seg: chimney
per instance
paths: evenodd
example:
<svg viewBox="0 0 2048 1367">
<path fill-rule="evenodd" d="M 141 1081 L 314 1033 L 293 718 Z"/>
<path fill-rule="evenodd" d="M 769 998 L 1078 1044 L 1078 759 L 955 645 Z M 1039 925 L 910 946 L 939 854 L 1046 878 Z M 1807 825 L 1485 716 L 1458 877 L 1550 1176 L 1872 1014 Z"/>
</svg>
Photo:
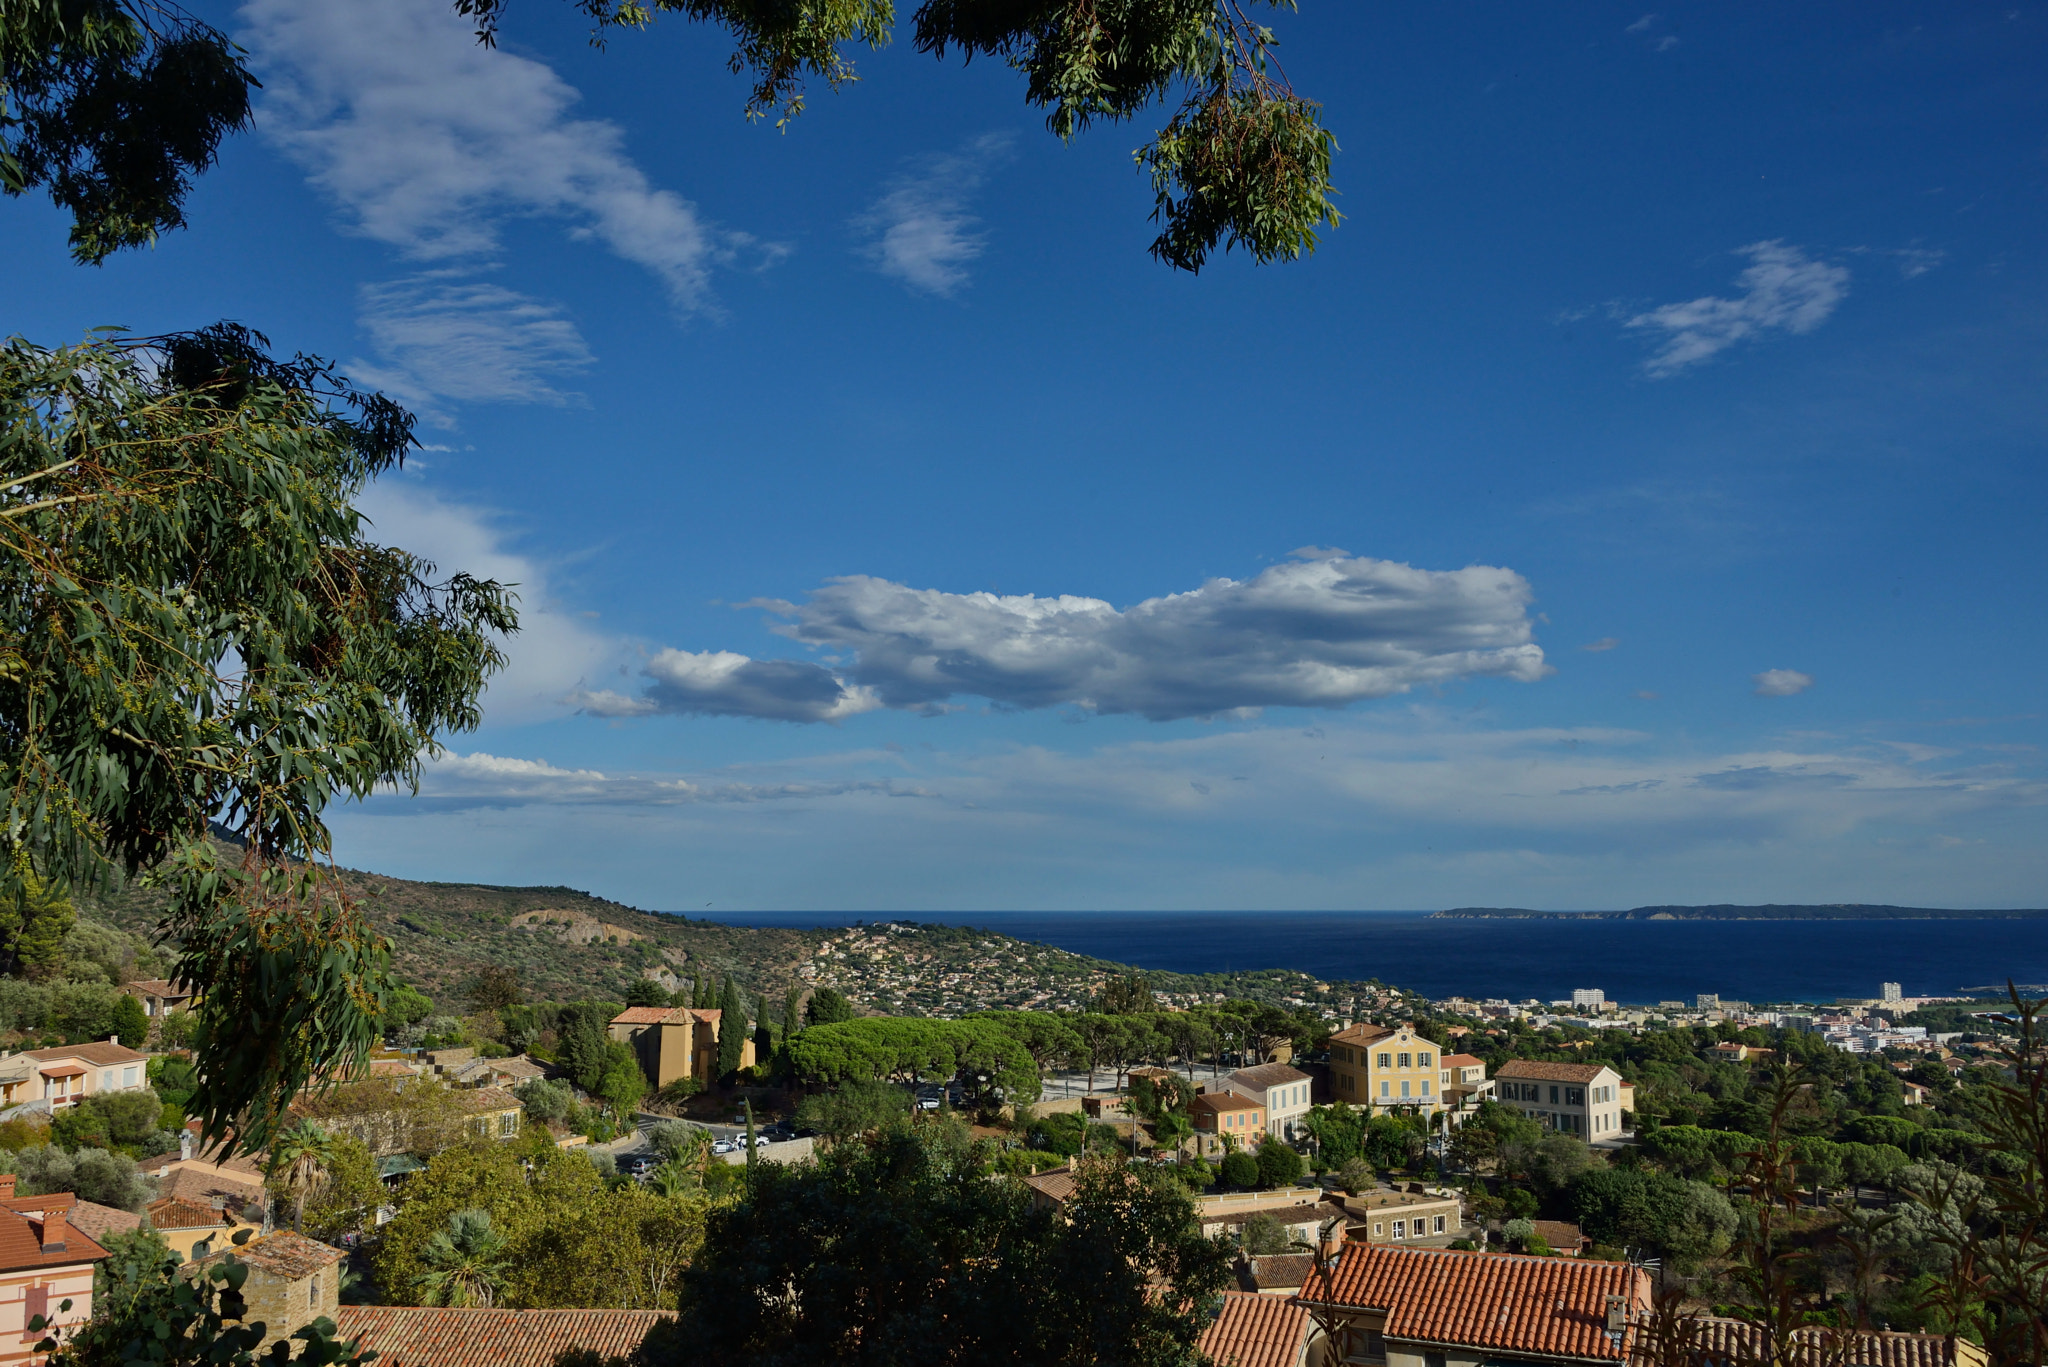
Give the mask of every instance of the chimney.
<svg viewBox="0 0 2048 1367">
<path fill-rule="evenodd" d="M 45 1254 L 67 1250 L 68 1223 L 63 1209 L 53 1209 L 44 1210 L 41 1251 Z"/>
<path fill-rule="evenodd" d="M 189 1161 L 193 1155 L 193 1137 L 190 1128 L 181 1129 L 179 1136 L 180 1158 L 184 1161 Z"/>
<path fill-rule="evenodd" d="M 15 1198 L 18 1178 L 15 1174 L 0 1174 L 0 1199 L 10 1199 Z"/>
<path fill-rule="evenodd" d="M 1606 1310 L 1605 1323 L 1605 1332 L 1618 1340 L 1625 1330 L 1628 1320 L 1629 1301 L 1625 1296 L 1609 1294 L 1605 1299 Z"/>
</svg>

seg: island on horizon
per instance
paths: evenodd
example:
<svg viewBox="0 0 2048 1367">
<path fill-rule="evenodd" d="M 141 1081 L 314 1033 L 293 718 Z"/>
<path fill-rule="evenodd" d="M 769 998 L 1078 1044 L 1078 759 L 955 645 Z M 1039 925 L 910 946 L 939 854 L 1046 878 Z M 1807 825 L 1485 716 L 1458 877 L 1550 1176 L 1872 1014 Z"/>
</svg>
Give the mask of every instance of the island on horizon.
<svg viewBox="0 0 2048 1367">
<path fill-rule="evenodd" d="M 1903 907 L 1877 904 L 1775 904 L 1753 905 L 1716 904 L 1691 906 L 1677 905 L 1642 906 L 1626 910 L 1586 911 L 1547 911 L 1519 908 L 1464 907 L 1431 912 L 1430 919 L 1670 920 L 1790 920 L 2029 919 L 2048 917 L 2048 909 L 1972 909 Z"/>
</svg>

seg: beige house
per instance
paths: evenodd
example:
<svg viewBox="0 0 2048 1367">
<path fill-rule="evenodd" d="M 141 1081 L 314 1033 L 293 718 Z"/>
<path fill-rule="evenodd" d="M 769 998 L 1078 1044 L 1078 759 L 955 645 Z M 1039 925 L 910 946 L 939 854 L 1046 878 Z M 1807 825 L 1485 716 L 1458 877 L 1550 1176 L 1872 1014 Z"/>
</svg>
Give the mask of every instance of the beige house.
<svg viewBox="0 0 2048 1367">
<path fill-rule="evenodd" d="M 93 1311 L 94 1264 L 107 1256 L 107 1250 L 69 1222 L 69 1214 L 76 1201 L 70 1193 L 33 1197 L 15 1197 L 16 1178 L 11 1174 L 0 1174 L 0 1363 L 19 1363 L 38 1358 L 33 1346 L 45 1335 L 28 1329 L 29 1320 L 40 1315 L 54 1327 L 69 1328 L 86 1321 Z"/>
<path fill-rule="evenodd" d="M 241 1229 L 258 1230 L 260 1226 L 237 1215 L 229 1204 L 217 1205 L 175 1196 L 164 1196 L 145 1206 L 148 1222 L 186 1262 L 194 1261 L 231 1245 L 234 1234 Z"/>
<path fill-rule="evenodd" d="M 1510 1060 L 1495 1075 L 1496 1098 L 1550 1129 L 1576 1136 L 1589 1143 L 1617 1137 L 1622 1131 L 1621 1077 L 1607 1065 L 1553 1063 Z"/>
<path fill-rule="evenodd" d="M 1333 1099 L 1357 1107 L 1368 1107 L 1376 1113 L 1403 1109 L 1431 1113 L 1444 1104 L 1440 1051 L 1432 1041 L 1415 1033 L 1411 1025 L 1390 1028 L 1361 1022 L 1331 1036 L 1330 1065 Z"/>
<path fill-rule="evenodd" d="M 649 1007 L 629 1007 L 610 1021 L 609 1038 L 632 1045 L 644 1072 L 657 1088 L 688 1077 L 708 1086 L 717 1081 L 721 1009 Z M 750 1036 L 743 1042 L 739 1067 L 751 1067 L 756 1061 L 753 1041 Z"/>
<path fill-rule="evenodd" d="M 1494 1099 L 1494 1082 L 1486 1077 L 1484 1062 L 1473 1055 L 1460 1053 L 1441 1055 L 1439 1087 L 1443 1106 L 1455 1124 L 1475 1112 L 1483 1102 Z"/>
<path fill-rule="evenodd" d="M 170 1014 L 190 1008 L 196 994 L 182 984 L 166 980 L 135 980 L 122 984 L 121 991 L 141 1001 L 145 1015 L 156 1021 Z"/>
<path fill-rule="evenodd" d="M 1406 1189 L 1380 1188 L 1359 1194 L 1344 1194 L 1340 1200 L 1348 1221 L 1347 1237 L 1352 1243 L 1443 1246 L 1463 1235 L 1463 1209 L 1458 1195 L 1427 1192 L 1418 1184 Z"/>
<path fill-rule="evenodd" d="M 1262 1104 L 1266 1108 L 1265 1127 L 1267 1132 L 1289 1140 L 1296 1138 L 1303 1119 L 1311 1109 L 1311 1076 L 1285 1063 L 1270 1063 L 1237 1070 L 1223 1080 L 1222 1089 Z"/>
<path fill-rule="evenodd" d="M 147 1055 L 125 1047 L 112 1037 L 105 1041 L 28 1051 L 20 1056 L 33 1061 L 41 1084 L 41 1099 L 48 1100 L 53 1110 L 72 1105 L 88 1096 L 114 1092 L 147 1089 Z M 38 1099 L 31 1095 L 23 1100 Z"/>
<path fill-rule="evenodd" d="M 253 1238 L 241 1246 L 218 1249 L 189 1266 L 207 1267 L 231 1255 L 250 1268 L 241 1290 L 247 1307 L 243 1323 L 263 1323 L 267 1334 L 254 1354 L 259 1357 L 273 1345 L 322 1316 L 333 1320 L 339 1309 L 342 1251 L 287 1229 Z"/>
<path fill-rule="evenodd" d="M 1254 1150 L 1267 1134 L 1266 1107 L 1259 1102 L 1230 1091 L 1200 1093 L 1192 1101 L 1189 1112 L 1197 1152 L 1207 1158 L 1236 1149 Z"/>
</svg>

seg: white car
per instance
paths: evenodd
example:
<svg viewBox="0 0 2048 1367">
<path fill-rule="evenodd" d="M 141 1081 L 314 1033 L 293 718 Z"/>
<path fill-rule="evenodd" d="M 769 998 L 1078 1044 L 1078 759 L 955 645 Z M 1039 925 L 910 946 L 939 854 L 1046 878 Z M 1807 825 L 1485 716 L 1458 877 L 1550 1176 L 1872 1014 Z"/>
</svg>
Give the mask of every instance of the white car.
<svg viewBox="0 0 2048 1367">
<path fill-rule="evenodd" d="M 917 1108 L 922 1111 L 933 1111 L 939 1109 L 941 1103 L 937 1097 L 922 1097 L 917 1100 Z"/>
<path fill-rule="evenodd" d="M 728 1139 L 720 1139 L 714 1141 L 711 1147 L 712 1154 L 728 1154 L 734 1152 L 739 1148 L 740 1144 Z"/>
</svg>

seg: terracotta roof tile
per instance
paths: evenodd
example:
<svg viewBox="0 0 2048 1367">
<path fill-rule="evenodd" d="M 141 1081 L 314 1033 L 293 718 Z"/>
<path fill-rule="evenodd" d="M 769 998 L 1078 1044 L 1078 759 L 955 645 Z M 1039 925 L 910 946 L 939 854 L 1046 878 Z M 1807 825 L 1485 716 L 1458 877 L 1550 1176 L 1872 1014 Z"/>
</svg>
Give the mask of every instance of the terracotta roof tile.
<svg viewBox="0 0 2048 1367">
<path fill-rule="evenodd" d="M 1197 1344 L 1200 1352 L 1219 1367 L 1295 1367 L 1301 1360 L 1312 1323 L 1306 1309 L 1285 1298 L 1240 1292 L 1224 1292 L 1222 1307 L 1216 1319 L 1203 1332 Z"/>
<path fill-rule="evenodd" d="M 160 1230 L 200 1229 L 226 1227 L 230 1222 L 220 1209 L 211 1205 L 174 1197 L 164 1197 L 149 1203 L 145 1208 L 153 1226 Z"/>
<path fill-rule="evenodd" d="M 25 1052 L 27 1057 L 43 1062 L 76 1059 L 93 1066 L 145 1062 L 148 1056 L 116 1043 L 106 1042 L 93 1042 L 83 1044 L 49 1048 Z"/>
<path fill-rule="evenodd" d="M 1025 1185 L 1057 1203 L 1062 1203 L 1071 1198 L 1077 1189 L 1076 1179 L 1071 1164 L 1023 1178 Z"/>
<path fill-rule="evenodd" d="M 305 1237 L 291 1230 L 277 1230 L 272 1233 L 251 1239 L 243 1245 L 226 1248 L 198 1261 L 204 1262 L 223 1258 L 231 1254 L 242 1261 L 287 1281 L 294 1281 L 332 1265 L 347 1256 L 340 1250 Z"/>
<path fill-rule="evenodd" d="M 1207 1092 L 1194 1097 L 1193 1105 L 1217 1111 L 1230 1111 L 1263 1109 L 1263 1103 L 1228 1092 Z"/>
<path fill-rule="evenodd" d="M 1552 1248 L 1561 1251 L 1577 1252 L 1582 1246 L 1584 1237 L 1580 1226 L 1570 1222 L 1547 1220 L 1532 1220 L 1534 1233 Z"/>
<path fill-rule="evenodd" d="M 1441 1056 L 1441 1065 L 1448 1068 L 1460 1068 L 1478 1066 L 1484 1066 L 1484 1061 L 1476 1056 L 1462 1053 Z"/>
<path fill-rule="evenodd" d="M 0 1273 L 88 1263 L 107 1257 L 107 1251 L 81 1229 L 68 1228 L 64 1249 L 43 1252 L 43 1220 L 15 1210 L 0 1209 Z M 70 1207 L 72 1197 L 65 1193 L 60 1203 L 58 1198 L 47 1198 L 51 1210 Z"/>
<path fill-rule="evenodd" d="M 1790 1352 L 1784 1356 L 1789 1367 L 1907 1367 L 1955 1367 L 1984 1361 L 1983 1350 L 1971 1345 L 1960 1346 L 1951 1338 L 1938 1335 L 1890 1332 L 1856 1332 L 1824 1336 L 1819 1330 L 1796 1331 Z M 1713 1357 L 1755 1354 L 1761 1347 L 1761 1334 L 1756 1326 L 1736 1320 L 1701 1317 L 1680 1322 L 1689 1333 L 1688 1347 Z"/>
<path fill-rule="evenodd" d="M 1305 1253 L 1260 1256 L 1251 1258 L 1245 1276 L 1253 1290 L 1265 1291 L 1280 1290 L 1297 1290 L 1303 1286 L 1313 1266 L 1313 1256 Z"/>
<path fill-rule="evenodd" d="M 1228 1077 L 1228 1082 L 1261 1090 L 1290 1083 L 1311 1081 L 1311 1076 L 1284 1063 L 1273 1063 L 1239 1069 Z"/>
<path fill-rule="evenodd" d="M 1396 1033 L 1393 1029 L 1367 1022 L 1360 1022 L 1332 1034 L 1331 1040 L 1348 1044 L 1368 1044 Z"/>
<path fill-rule="evenodd" d="M 611 1019 L 611 1024 L 653 1024 L 664 1023 L 674 1016 L 678 1008 L 653 1006 L 628 1007 Z"/>
<path fill-rule="evenodd" d="M 1639 1309 L 1649 1303 L 1648 1275 L 1616 1262 L 1351 1244 L 1344 1247 L 1330 1285 L 1312 1284 L 1303 1290 L 1306 1299 L 1387 1311 L 1383 1333 L 1387 1338 L 1618 1362 L 1627 1359 L 1626 1343 L 1618 1345 L 1605 1334 L 1606 1296 L 1623 1294 Z"/>
<path fill-rule="evenodd" d="M 604 1359 L 632 1357 L 652 1331 L 673 1319 L 673 1312 L 646 1310 L 564 1309 L 519 1310 L 368 1306 L 341 1306 L 335 1318 L 340 1337 L 378 1354 L 379 1367 L 551 1367 L 566 1354 L 587 1352 Z"/>
<path fill-rule="evenodd" d="M 132 980 L 121 985 L 125 989 L 133 989 L 146 994 L 160 997 L 185 998 L 194 995 L 188 987 L 167 980 L 151 979 L 149 980 Z"/>
<path fill-rule="evenodd" d="M 238 1206 L 263 1200 L 264 1188 L 260 1181 L 239 1179 L 234 1175 L 213 1171 L 209 1166 L 195 1164 L 175 1166 L 160 1179 L 159 1190 L 161 1196 L 203 1205 L 218 1206 L 224 1202 L 231 1202 Z"/>
<path fill-rule="evenodd" d="M 1495 1072 L 1495 1078 L 1522 1079 L 1575 1083 L 1589 1083 L 1607 1068 L 1603 1065 L 1554 1063 L 1519 1060 L 1509 1060 Z"/>
<path fill-rule="evenodd" d="M 67 1217 L 73 1227 L 81 1230 L 89 1237 L 100 1243 L 115 1235 L 132 1233 L 140 1228 L 142 1217 L 136 1213 L 81 1200 L 72 1207 Z"/>
</svg>

